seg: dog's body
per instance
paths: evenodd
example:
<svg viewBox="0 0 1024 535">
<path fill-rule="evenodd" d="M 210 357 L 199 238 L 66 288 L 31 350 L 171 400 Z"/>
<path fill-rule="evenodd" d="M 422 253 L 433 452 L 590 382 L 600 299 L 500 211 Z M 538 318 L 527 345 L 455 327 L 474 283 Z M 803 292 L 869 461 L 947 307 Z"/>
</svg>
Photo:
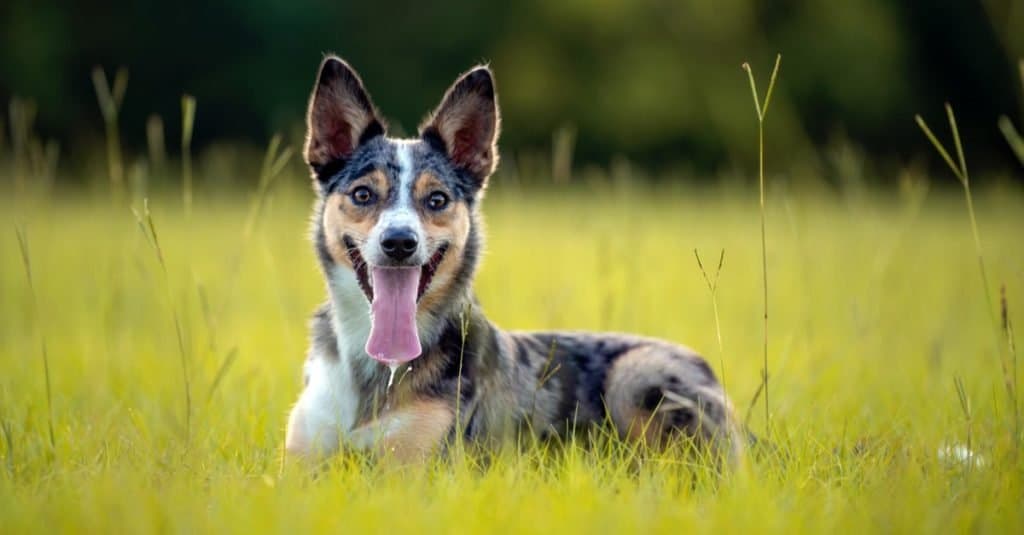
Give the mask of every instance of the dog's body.
<svg viewBox="0 0 1024 535">
<path fill-rule="evenodd" d="M 421 458 L 459 436 L 476 443 L 500 440 L 525 428 L 542 435 L 559 434 L 609 421 L 622 435 L 662 445 L 676 437 L 689 437 L 696 444 L 730 456 L 740 448 L 728 399 L 705 361 L 688 349 L 657 340 L 615 334 L 503 332 L 490 323 L 477 304 L 470 286 L 482 245 L 479 206 L 487 180 L 497 164 L 498 110 L 492 75 L 486 67 L 473 68 L 455 83 L 415 140 L 390 140 L 358 76 L 342 61 L 331 56 L 324 61 L 310 104 L 306 154 L 319 194 L 313 222 L 315 247 L 328 284 L 329 298 L 312 319 L 312 345 L 305 367 L 305 389 L 290 416 L 286 442 L 288 452 L 307 458 L 324 458 L 343 446 L 371 449 L 406 459 Z"/>
</svg>

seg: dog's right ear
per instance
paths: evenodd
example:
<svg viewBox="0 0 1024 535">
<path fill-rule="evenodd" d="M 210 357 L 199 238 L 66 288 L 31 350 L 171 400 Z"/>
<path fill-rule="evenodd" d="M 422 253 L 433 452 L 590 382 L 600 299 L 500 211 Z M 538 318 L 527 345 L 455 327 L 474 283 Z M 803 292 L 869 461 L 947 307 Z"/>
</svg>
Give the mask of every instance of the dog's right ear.
<svg viewBox="0 0 1024 535">
<path fill-rule="evenodd" d="M 307 136 L 305 150 L 305 158 L 318 180 L 323 181 L 340 168 L 360 145 L 384 133 L 385 129 L 358 75 L 346 62 L 335 56 L 327 56 L 321 64 L 317 81 L 310 98 L 307 119 Z"/>
</svg>

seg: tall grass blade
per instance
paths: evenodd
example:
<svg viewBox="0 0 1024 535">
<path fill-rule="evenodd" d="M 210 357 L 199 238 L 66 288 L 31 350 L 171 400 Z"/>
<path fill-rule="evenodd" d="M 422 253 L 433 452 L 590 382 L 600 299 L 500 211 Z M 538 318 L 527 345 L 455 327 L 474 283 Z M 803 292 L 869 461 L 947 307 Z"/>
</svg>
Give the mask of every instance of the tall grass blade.
<svg viewBox="0 0 1024 535">
<path fill-rule="evenodd" d="M 576 128 L 569 125 L 563 125 L 554 132 L 552 136 L 552 177 L 555 183 L 562 184 L 568 184 L 572 178 L 572 166 L 577 134 Z"/>
<path fill-rule="evenodd" d="M 164 172 L 166 164 L 166 154 L 165 131 L 164 123 L 162 117 L 156 114 L 153 114 L 148 117 L 146 124 L 146 132 L 148 155 L 154 174 L 160 175 Z"/>
<path fill-rule="evenodd" d="M 766 242 L 765 188 L 764 171 L 764 120 L 769 102 L 774 89 L 781 61 L 781 54 L 777 54 L 776 61 L 770 78 L 769 87 L 762 106 L 757 92 L 755 79 L 750 64 L 745 62 L 742 66 L 748 75 L 758 120 L 759 186 L 762 268 L 762 283 L 764 308 L 763 313 L 763 367 L 761 371 L 762 387 L 764 399 L 766 434 L 770 435 L 771 430 L 768 379 L 769 375 L 768 368 L 768 288 Z"/>
<path fill-rule="evenodd" d="M 1003 332 L 1006 338 L 1008 351 L 1010 358 L 1010 373 L 1013 377 L 1011 382 L 1005 373 L 1003 378 L 1007 379 L 1007 390 L 1011 393 L 1011 397 L 1014 422 L 1014 448 L 1018 448 L 1021 437 L 1020 432 L 1020 424 L 1018 378 L 1018 362 L 1015 341 L 1015 337 L 1009 310 L 1008 300 L 1006 294 L 1006 285 L 1002 284 L 1000 291 L 1000 300 L 1001 322 Z"/>
<path fill-rule="evenodd" d="M 60 157 L 60 144 L 55 140 L 47 140 L 44 145 L 37 139 L 32 142 L 32 157 L 35 176 L 47 187 L 52 186 L 56 180 L 57 169 Z"/>
<path fill-rule="evenodd" d="M 968 173 L 962 144 L 954 113 L 951 106 L 948 102 L 944 104 L 953 137 L 959 163 L 960 170 L 965 181 L 968 181 L 969 177 Z"/>
<path fill-rule="evenodd" d="M 150 165 L 146 157 L 140 157 L 132 164 L 130 172 L 130 179 L 132 203 L 139 202 L 147 198 L 150 180 Z"/>
<path fill-rule="evenodd" d="M 1005 114 L 998 119 L 998 127 L 1017 158 L 1020 162 L 1024 167 L 1024 139 L 1016 129 L 1012 122 Z"/>
<path fill-rule="evenodd" d="M 998 127 L 1023 167 L 1024 165 L 1024 140 L 1018 132 L 1011 121 L 1007 116 L 1003 115 L 998 120 Z M 1024 89 L 1024 58 L 1019 60 L 1018 66 L 1021 79 L 1022 89 Z"/>
<path fill-rule="evenodd" d="M 721 249 L 719 263 L 713 278 L 710 277 L 704 267 L 697 249 L 695 247 L 694 254 L 699 268 L 711 295 L 713 307 L 717 341 L 720 357 L 721 383 L 723 392 L 727 392 L 726 383 L 726 370 L 724 358 L 724 346 L 722 338 L 717 298 L 717 291 L 721 270 L 724 264 L 725 249 Z"/>
<path fill-rule="evenodd" d="M 236 360 L 238 353 L 238 347 L 232 347 L 220 365 L 209 388 L 207 398 L 207 405 L 211 401 L 214 395 L 225 376 Z"/>
<path fill-rule="evenodd" d="M 761 109 L 761 122 L 765 119 L 767 113 L 776 82 L 781 62 L 781 54 L 777 54 L 776 60 L 771 74 L 768 88 L 765 95 L 763 107 Z"/>
<path fill-rule="evenodd" d="M 460 342 L 459 359 L 457 381 L 456 387 L 455 426 L 456 447 L 458 452 L 462 452 L 462 438 L 465 434 L 462 429 L 461 424 L 461 405 L 462 379 L 466 341 L 467 341 L 471 322 L 472 304 L 470 303 L 459 313 L 460 327 Z"/>
<path fill-rule="evenodd" d="M 744 427 L 749 428 L 749 424 L 753 411 L 756 406 L 758 401 L 764 390 L 767 380 L 762 380 L 758 385 L 753 394 L 744 415 Z M 761 379 L 764 379 L 763 375 Z"/>
<path fill-rule="evenodd" d="M 953 109 L 950 104 L 946 102 L 945 107 L 960 165 L 955 164 L 946 148 L 937 138 L 919 114 L 915 116 L 916 121 L 926 136 L 959 180 L 963 188 L 970 227 L 974 243 L 987 311 L 993 331 L 996 353 L 1004 378 L 1004 382 L 1008 385 L 1012 383 L 1008 378 L 1009 371 L 1007 363 L 1002 350 L 1002 343 L 998 325 L 995 315 L 994 308 L 980 236 L 978 228 L 970 185 L 970 178 L 958 129 Z M 1010 401 L 1015 403 L 1012 390 L 1008 388 L 1007 393 Z"/>
<path fill-rule="evenodd" d="M 171 310 L 179 354 L 184 387 L 185 409 L 185 443 L 186 447 L 190 444 L 192 411 L 192 399 L 190 377 L 187 352 L 185 347 L 183 331 L 176 306 L 174 300 L 164 255 L 159 240 L 154 220 L 147 199 L 143 202 L 143 212 L 141 216 L 136 210 L 132 209 L 139 227 L 153 249 L 162 273 L 167 298 Z"/>
<path fill-rule="evenodd" d="M 759 122 L 760 123 L 763 117 L 760 102 L 760 100 L 756 86 L 756 82 L 752 72 L 752 69 L 748 63 L 743 63 L 742 68 L 747 72 L 752 95 L 754 101 L 756 114 Z"/>
<path fill-rule="evenodd" d="M 118 119 L 121 106 L 126 90 L 128 79 L 128 71 L 122 67 L 116 72 L 113 86 L 109 85 L 107 77 L 102 67 L 96 66 L 92 72 L 92 81 L 105 126 L 109 180 L 113 199 L 118 202 L 123 196 L 124 178 L 124 169 L 121 149 Z"/>
<path fill-rule="evenodd" d="M 193 194 L 193 174 L 191 152 L 191 147 L 196 107 L 196 99 L 189 95 L 183 95 L 181 100 L 182 116 L 181 153 L 182 162 L 183 184 L 183 204 L 186 217 L 191 217 Z"/>
<path fill-rule="evenodd" d="M 965 179 L 959 167 L 955 164 L 944 146 L 937 138 L 920 115 L 915 115 L 915 120 L 925 135 L 961 183 L 965 183 Z"/>
<path fill-rule="evenodd" d="M 968 452 L 967 463 L 968 472 L 976 462 L 973 456 L 972 441 L 972 411 L 970 401 L 962 380 L 959 376 L 954 376 L 954 384 L 963 415 L 964 415 L 966 428 L 966 452 Z"/>
<path fill-rule="evenodd" d="M 36 113 L 36 108 L 34 102 L 16 97 L 12 97 L 9 103 L 9 116 L 11 131 L 11 146 L 13 165 L 14 182 L 17 191 L 23 191 L 27 188 L 28 177 L 31 173 L 31 146 L 33 141 L 32 130 Z"/>
<path fill-rule="evenodd" d="M 9 474 L 12 479 L 15 475 L 15 458 L 13 435 L 10 424 L 5 418 L 4 420 L 0 421 L 0 428 L 3 432 L 7 449 L 6 462 Z"/>
<path fill-rule="evenodd" d="M 0 160 L 6 159 L 7 145 L 6 131 L 7 125 L 6 118 L 0 113 Z"/>
<path fill-rule="evenodd" d="M 47 409 L 49 442 L 52 449 L 55 453 L 55 435 L 53 421 L 52 396 L 51 378 L 48 353 L 46 340 L 46 336 L 40 316 L 38 299 L 32 272 L 28 239 L 23 229 L 15 226 L 15 230 L 32 300 L 32 308 L 33 320 L 39 331 L 44 375 Z"/>
</svg>

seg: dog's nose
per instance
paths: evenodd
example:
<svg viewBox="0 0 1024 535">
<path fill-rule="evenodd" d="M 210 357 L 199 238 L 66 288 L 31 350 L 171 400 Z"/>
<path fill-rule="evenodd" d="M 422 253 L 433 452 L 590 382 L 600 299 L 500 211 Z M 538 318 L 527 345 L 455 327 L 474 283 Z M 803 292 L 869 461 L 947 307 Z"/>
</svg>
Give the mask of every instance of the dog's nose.
<svg viewBox="0 0 1024 535">
<path fill-rule="evenodd" d="M 416 250 L 418 246 L 418 240 L 416 235 L 410 228 L 398 228 L 386 231 L 383 235 L 381 241 L 381 247 L 385 254 L 395 260 L 404 260 L 413 254 Z"/>
</svg>

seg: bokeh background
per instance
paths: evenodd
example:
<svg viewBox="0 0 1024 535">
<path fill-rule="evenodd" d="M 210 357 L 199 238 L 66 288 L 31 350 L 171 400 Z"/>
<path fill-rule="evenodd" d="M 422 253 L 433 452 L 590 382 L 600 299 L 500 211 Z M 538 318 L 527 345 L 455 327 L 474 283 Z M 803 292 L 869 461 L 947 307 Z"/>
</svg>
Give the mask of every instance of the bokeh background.
<svg viewBox="0 0 1024 535">
<path fill-rule="evenodd" d="M 456 75 L 476 62 L 489 61 L 497 73 L 505 123 L 503 146 L 506 167 L 529 170 L 532 161 L 551 152 L 553 138 L 572 148 L 573 167 L 607 166 L 619 160 L 669 180 L 708 180 L 755 161 L 756 124 L 742 62 L 750 61 L 764 84 L 777 51 L 783 55 L 781 77 L 769 120 L 769 145 L 776 168 L 810 170 L 815 177 L 831 181 L 850 149 L 866 155 L 868 180 L 893 181 L 899 166 L 939 164 L 912 120 L 916 112 L 941 125 L 943 101 L 955 104 L 973 168 L 993 174 L 1011 173 L 1018 165 L 995 124 L 1003 113 L 1020 125 L 1024 110 L 1017 60 L 1024 55 L 1024 2 L 1017 0 L 736 0 L 696 1 L 642 0 L 405 1 L 243 0 L 165 2 L 148 0 L 5 0 L 0 3 L 0 100 L 32 103 L 39 139 L 60 144 L 56 180 L 74 181 L 88 159 L 102 158 L 103 123 L 89 72 L 99 64 L 112 76 L 116 67 L 126 67 L 130 77 L 119 123 L 127 155 L 145 153 L 147 119 L 155 114 L 163 118 L 170 146 L 180 137 L 180 97 L 185 92 L 198 98 L 194 146 L 199 154 L 241 146 L 262 147 L 273 132 L 283 133 L 288 144 L 301 144 L 303 110 L 318 62 L 325 51 L 343 55 L 360 71 L 372 95 L 398 134 L 410 134 Z"/>
<path fill-rule="evenodd" d="M 424 2 L 377 0 L 0 0 L 0 533 L 74 533 L 560 533 L 1024 533 L 1024 412 L 1019 394 L 1024 300 L 1024 141 L 1017 161 L 996 121 L 1023 129 L 1024 0 L 549 0 Z M 300 157 L 304 109 L 321 57 L 336 51 L 356 66 L 396 135 L 410 135 L 457 75 L 481 60 L 495 67 L 504 117 L 502 163 L 483 204 L 488 244 L 473 288 L 489 319 L 504 328 L 620 331 L 678 341 L 705 355 L 735 407 L 736 420 L 758 437 L 740 471 L 723 471 L 674 447 L 658 454 L 603 433 L 517 445 L 480 456 L 455 447 L 420 471 L 349 450 L 312 474 L 282 450 L 288 411 L 300 394 L 310 314 L 324 299 L 324 281 L 308 238 L 313 191 Z M 914 122 L 918 112 L 955 155 L 944 108 L 946 100 L 954 105 L 974 188 L 963 189 Z M 783 63 L 765 126 L 767 176 L 758 174 L 758 125 L 743 61 L 751 62 L 763 95 L 777 52 Z M 183 143 L 183 94 L 195 97 L 194 138 Z M 125 89 L 119 109 L 107 86 Z"/>
</svg>

